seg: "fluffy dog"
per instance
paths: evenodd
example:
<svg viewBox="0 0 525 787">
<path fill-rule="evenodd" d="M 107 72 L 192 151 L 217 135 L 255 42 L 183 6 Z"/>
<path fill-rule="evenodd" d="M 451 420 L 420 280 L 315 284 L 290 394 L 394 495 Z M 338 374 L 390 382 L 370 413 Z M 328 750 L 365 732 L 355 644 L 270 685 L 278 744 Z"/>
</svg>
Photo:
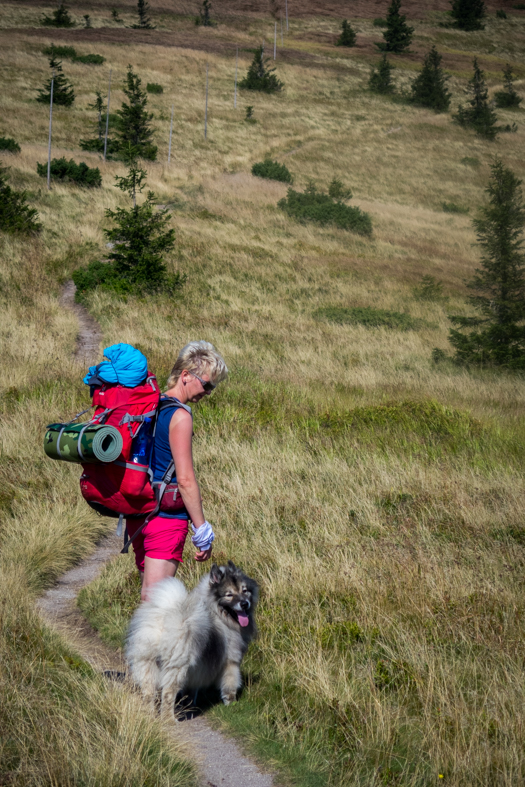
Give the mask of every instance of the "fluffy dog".
<svg viewBox="0 0 525 787">
<path fill-rule="evenodd" d="M 225 705 L 235 701 L 237 692 L 241 685 L 240 662 L 256 632 L 254 612 L 258 597 L 258 584 L 229 561 L 227 566 L 212 565 L 211 570 L 189 594 L 180 580 L 173 578 L 162 579 L 151 591 L 149 599 L 140 606 L 132 618 L 127 636 L 126 653 L 132 676 L 153 708 L 159 691 L 161 696 L 161 714 L 171 718 L 178 692 L 189 692 L 215 685 L 220 689 L 222 699 Z"/>
</svg>

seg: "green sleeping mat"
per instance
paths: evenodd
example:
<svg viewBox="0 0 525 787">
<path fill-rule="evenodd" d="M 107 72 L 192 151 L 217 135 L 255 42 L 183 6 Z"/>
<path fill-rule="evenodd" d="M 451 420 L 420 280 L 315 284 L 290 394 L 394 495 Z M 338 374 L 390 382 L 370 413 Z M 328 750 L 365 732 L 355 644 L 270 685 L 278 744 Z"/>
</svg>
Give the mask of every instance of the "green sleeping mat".
<svg viewBox="0 0 525 787">
<path fill-rule="evenodd" d="M 80 463 L 113 462 L 119 457 L 123 447 L 122 436 L 115 427 L 106 425 L 66 424 L 57 423 L 48 425 L 44 440 L 44 451 L 50 458 L 64 461 Z"/>
</svg>

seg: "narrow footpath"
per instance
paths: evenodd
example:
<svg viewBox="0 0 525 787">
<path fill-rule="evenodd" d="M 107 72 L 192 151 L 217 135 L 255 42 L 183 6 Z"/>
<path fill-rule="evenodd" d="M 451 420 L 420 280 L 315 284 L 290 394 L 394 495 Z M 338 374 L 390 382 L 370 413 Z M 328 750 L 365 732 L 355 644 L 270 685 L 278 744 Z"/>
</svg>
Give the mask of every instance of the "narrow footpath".
<svg viewBox="0 0 525 787">
<path fill-rule="evenodd" d="M 109 648 L 92 628 L 76 606 L 76 597 L 80 590 L 96 578 L 105 562 L 114 558 L 120 552 L 121 540 L 114 534 L 103 540 L 89 557 L 66 573 L 38 600 L 37 605 L 43 617 L 65 637 L 80 655 L 98 671 L 111 671 L 124 673 L 126 668 L 122 653 Z M 212 729 L 204 717 L 200 716 L 181 722 L 173 722 L 173 733 L 179 741 L 187 746 L 188 755 L 198 766 L 201 787 L 272 787 L 274 782 L 271 776 L 262 772 L 252 761 L 243 755 L 235 742 L 218 731 Z M 99 327 L 83 307 L 74 302 L 75 284 L 69 281 L 64 288 L 60 303 L 75 311 L 79 321 L 79 332 L 74 357 L 81 364 L 96 364 L 100 359 L 100 344 L 102 337 Z"/>
</svg>

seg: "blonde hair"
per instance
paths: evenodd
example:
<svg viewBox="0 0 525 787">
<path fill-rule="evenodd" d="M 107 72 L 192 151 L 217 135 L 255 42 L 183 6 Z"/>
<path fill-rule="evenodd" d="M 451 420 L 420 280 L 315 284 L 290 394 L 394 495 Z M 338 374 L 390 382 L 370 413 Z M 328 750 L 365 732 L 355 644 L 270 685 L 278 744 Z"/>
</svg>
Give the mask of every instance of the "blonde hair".
<svg viewBox="0 0 525 787">
<path fill-rule="evenodd" d="M 172 370 L 167 382 L 167 389 L 172 388 L 178 381 L 183 370 L 199 374 L 205 374 L 209 375 L 211 381 L 216 385 L 227 377 L 228 371 L 224 360 L 212 344 L 206 341 L 192 341 L 181 350 Z"/>
</svg>

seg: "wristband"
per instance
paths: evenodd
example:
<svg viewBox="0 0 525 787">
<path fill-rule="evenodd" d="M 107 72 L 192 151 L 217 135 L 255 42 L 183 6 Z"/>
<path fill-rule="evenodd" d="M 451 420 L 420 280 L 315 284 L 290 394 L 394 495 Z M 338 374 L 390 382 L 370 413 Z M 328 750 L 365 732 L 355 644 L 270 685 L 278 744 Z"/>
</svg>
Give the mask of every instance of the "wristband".
<svg viewBox="0 0 525 787">
<path fill-rule="evenodd" d="M 191 538 L 191 540 L 195 547 L 202 551 L 207 551 L 211 546 L 215 538 L 211 524 L 206 521 L 199 527 L 197 529 L 192 522 L 192 527 L 194 534 Z"/>
</svg>

